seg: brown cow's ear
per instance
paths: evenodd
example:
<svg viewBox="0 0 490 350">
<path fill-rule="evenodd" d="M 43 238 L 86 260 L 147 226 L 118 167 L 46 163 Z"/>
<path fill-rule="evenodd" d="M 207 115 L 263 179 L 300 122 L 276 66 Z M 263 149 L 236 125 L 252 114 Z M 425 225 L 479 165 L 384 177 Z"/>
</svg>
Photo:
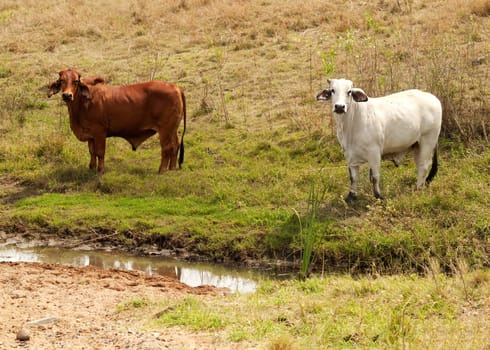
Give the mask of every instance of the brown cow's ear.
<svg viewBox="0 0 490 350">
<path fill-rule="evenodd" d="M 81 95 L 87 99 L 91 99 L 92 97 L 90 93 L 89 87 L 83 83 L 81 81 L 78 88 Z"/>
<path fill-rule="evenodd" d="M 57 80 L 50 85 L 47 96 L 49 98 L 53 95 L 59 92 L 61 88 L 61 81 L 59 80 Z"/>
<path fill-rule="evenodd" d="M 99 75 L 98 75 L 94 77 L 94 85 L 99 84 L 105 84 L 106 82 L 104 78 L 105 77 L 103 77 Z"/>
<path fill-rule="evenodd" d="M 94 86 L 98 84 L 104 84 L 106 83 L 104 78 L 101 76 L 97 75 L 93 75 L 82 79 L 80 80 L 86 85 L 90 85 Z"/>
</svg>

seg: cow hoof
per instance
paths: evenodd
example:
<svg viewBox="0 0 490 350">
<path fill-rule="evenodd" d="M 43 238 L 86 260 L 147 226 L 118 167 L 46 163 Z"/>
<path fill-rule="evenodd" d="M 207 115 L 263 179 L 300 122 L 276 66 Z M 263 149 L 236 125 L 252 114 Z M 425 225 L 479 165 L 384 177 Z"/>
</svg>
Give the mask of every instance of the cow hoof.
<svg viewBox="0 0 490 350">
<path fill-rule="evenodd" d="M 354 192 L 349 192 L 349 194 L 345 197 L 345 201 L 348 203 L 350 203 L 354 202 L 357 198 L 356 194 L 352 193 Z"/>
</svg>

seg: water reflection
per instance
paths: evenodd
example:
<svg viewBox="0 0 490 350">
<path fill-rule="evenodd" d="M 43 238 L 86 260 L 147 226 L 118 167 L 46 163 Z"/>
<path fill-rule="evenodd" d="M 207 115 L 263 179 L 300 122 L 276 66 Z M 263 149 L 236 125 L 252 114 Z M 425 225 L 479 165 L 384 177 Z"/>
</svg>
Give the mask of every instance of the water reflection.
<svg viewBox="0 0 490 350">
<path fill-rule="evenodd" d="M 0 246 L 0 261 L 17 262 L 41 262 L 67 264 L 77 266 L 95 266 L 107 269 L 113 268 L 117 269 L 142 271 L 149 275 L 157 274 L 175 278 L 188 285 L 194 287 L 205 285 L 227 288 L 232 292 L 249 293 L 256 291 L 256 284 L 253 279 L 256 275 L 249 271 L 241 271 L 230 269 L 220 266 L 209 265 L 198 263 L 190 264 L 160 257 L 140 257 L 118 252 L 78 251 L 60 248 L 45 247 L 21 248 L 11 245 Z"/>
</svg>

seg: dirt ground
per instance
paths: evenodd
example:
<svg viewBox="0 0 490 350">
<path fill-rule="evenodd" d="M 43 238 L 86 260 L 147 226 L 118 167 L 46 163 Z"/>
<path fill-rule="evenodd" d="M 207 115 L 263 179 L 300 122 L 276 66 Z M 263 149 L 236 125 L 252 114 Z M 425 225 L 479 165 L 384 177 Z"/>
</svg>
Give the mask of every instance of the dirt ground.
<svg viewBox="0 0 490 350">
<path fill-rule="evenodd" d="M 176 280 L 162 276 L 148 276 L 142 273 L 133 271 L 105 270 L 93 267 L 76 267 L 39 263 L 16 263 L 0 262 L 0 349 L 68 349 L 72 350 L 83 349 L 223 349 L 250 349 L 255 347 L 242 344 L 226 344 L 219 336 L 208 333 L 194 333 L 174 328 L 156 332 L 142 330 L 137 321 L 132 319 L 128 312 L 118 312 L 116 306 L 120 303 L 138 297 L 159 298 L 185 293 L 209 297 L 225 297 L 223 291 L 212 287 L 204 287 L 192 288 Z M 22 328 L 30 334 L 30 339 L 26 341 L 16 340 L 18 333 Z"/>
</svg>

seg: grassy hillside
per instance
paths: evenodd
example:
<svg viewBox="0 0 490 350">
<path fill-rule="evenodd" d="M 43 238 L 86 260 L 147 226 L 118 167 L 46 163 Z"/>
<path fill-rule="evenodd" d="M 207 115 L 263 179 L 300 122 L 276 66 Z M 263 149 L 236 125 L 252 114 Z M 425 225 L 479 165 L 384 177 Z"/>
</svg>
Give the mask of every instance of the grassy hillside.
<svg viewBox="0 0 490 350">
<path fill-rule="evenodd" d="M 435 264 L 449 271 L 463 262 L 471 267 L 488 266 L 490 214 L 490 153 L 488 149 L 490 72 L 490 1 L 375 1 L 371 2 L 275 1 L 180 0 L 160 2 L 130 1 L 29 1 L 3 1 L 0 5 L 0 162 L 1 229 L 14 232 L 38 231 L 66 236 L 101 237 L 107 234 L 129 248 L 147 244 L 181 249 L 213 259 L 300 259 L 308 233 L 313 243 L 313 261 L 319 269 L 333 270 L 389 272 L 426 270 Z M 382 167 L 382 190 L 387 199 L 379 202 L 372 197 L 366 169 L 362 172 L 361 199 L 350 207 L 342 199 L 348 189 L 347 169 L 332 129 L 330 109 L 314 100 L 315 93 L 324 86 L 326 77 L 348 77 L 373 97 L 411 87 L 432 91 L 444 104 L 443 135 L 440 142 L 441 168 L 432 186 L 418 193 L 414 189 L 416 175 L 410 158 L 398 169 L 387 163 Z M 189 117 L 184 170 L 157 176 L 160 150 L 155 136 L 134 153 L 123 139 L 108 139 L 106 159 L 107 174 L 99 179 L 88 168 L 88 145 L 78 142 L 69 128 L 67 110 L 59 96 L 46 98 L 47 85 L 56 79 L 58 70 L 73 66 L 85 75 L 102 74 L 114 85 L 156 79 L 175 82 L 186 90 Z M 312 220 L 307 194 L 314 188 L 316 215 Z"/>
</svg>

